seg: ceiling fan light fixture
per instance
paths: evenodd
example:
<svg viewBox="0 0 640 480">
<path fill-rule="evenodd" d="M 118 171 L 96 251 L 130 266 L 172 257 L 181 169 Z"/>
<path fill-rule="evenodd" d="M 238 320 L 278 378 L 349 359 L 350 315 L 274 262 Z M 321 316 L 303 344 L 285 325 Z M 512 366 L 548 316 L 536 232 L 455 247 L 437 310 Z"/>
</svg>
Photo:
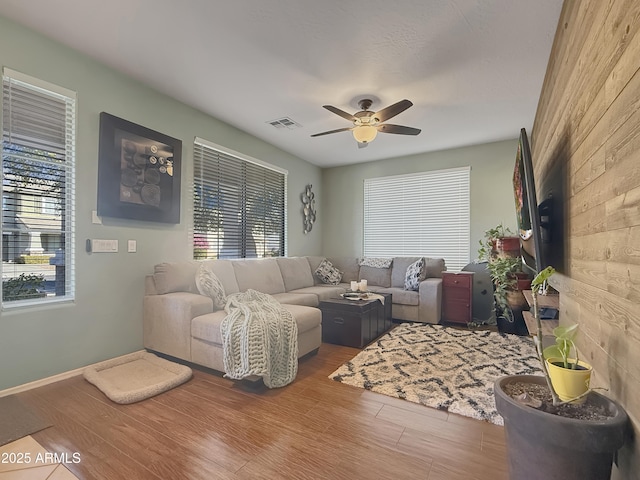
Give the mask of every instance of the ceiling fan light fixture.
<svg viewBox="0 0 640 480">
<path fill-rule="evenodd" d="M 368 143 L 374 140 L 378 132 L 377 128 L 373 126 L 367 125 L 362 125 L 354 128 L 353 131 L 353 135 L 357 142 L 362 143 Z"/>
<path fill-rule="evenodd" d="M 362 110 L 355 113 L 351 114 L 331 105 L 323 105 L 324 108 L 337 115 L 351 122 L 353 126 L 350 128 L 340 128 L 311 135 L 311 137 L 317 137 L 347 131 L 351 131 L 360 148 L 365 146 L 376 138 L 378 131 L 388 134 L 417 135 L 422 131 L 420 129 L 398 125 L 383 123 L 401 113 L 413 105 L 411 101 L 404 99 L 376 112 L 368 110 L 372 103 L 371 99 L 363 99 L 359 103 Z"/>
</svg>

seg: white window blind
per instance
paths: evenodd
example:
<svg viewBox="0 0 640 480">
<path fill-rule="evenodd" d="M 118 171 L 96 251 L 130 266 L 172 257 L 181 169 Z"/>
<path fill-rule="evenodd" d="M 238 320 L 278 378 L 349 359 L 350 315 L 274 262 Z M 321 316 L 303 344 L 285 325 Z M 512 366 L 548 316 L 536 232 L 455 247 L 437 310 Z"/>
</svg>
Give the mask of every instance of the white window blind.
<svg viewBox="0 0 640 480">
<path fill-rule="evenodd" d="M 278 168 L 196 137 L 194 145 L 194 180 L 193 195 L 194 203 L 193 220 L 194 224 L 193 235 L 194 258 L 242 258 L 284 256 L 286 232 L 286 195 L 287 171 Z"/>
<path fill-rule="evenodd" d="M 470 260 L 470 166 L 443 170 L 424 172 L 414 174 L 365 179 L 364 184 L 364 255 L 375 257 L 412 256 L 443 257 L 449 271 L 460 271 Z"/>
<path fill-rule="evenodd" d="M 2 254 L 3 306 L 18 306 L 45 302 L 74 299 L 74 234 L 76 94 L 68 90 L 5 68 L 3 72 L 2 137 L 3 206 L 2 221 Z"/>
</svg>

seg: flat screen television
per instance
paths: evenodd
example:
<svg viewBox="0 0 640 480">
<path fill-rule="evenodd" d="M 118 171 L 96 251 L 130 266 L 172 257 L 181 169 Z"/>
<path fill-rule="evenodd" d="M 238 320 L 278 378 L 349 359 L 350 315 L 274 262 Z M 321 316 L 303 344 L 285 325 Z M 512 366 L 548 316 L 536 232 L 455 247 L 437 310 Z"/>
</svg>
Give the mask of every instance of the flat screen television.
<svg viewBox="0 0 640 480">
<path fill-rule="evenodd" d="M 518 228 L 523 264 L 530 273 L 536 274 L 547 266 L 544 256 L 543 238 L 540 214 L 536 195 L 531 154 L 526 130 L 521 128 L 513 177 L 513 185 Z"/>
</svg>

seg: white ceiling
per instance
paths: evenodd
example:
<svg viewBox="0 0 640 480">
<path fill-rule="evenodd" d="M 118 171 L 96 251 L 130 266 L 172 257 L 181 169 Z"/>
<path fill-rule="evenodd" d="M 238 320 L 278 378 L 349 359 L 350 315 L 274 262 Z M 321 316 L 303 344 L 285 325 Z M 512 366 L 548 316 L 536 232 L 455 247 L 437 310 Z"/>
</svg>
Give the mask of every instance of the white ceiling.
<svg viewBox="0 0 640 480">
<path fill-rule="evenodd" d="M 0 14 L 80 51 L 184 103 L 197 108 L 320 167 L 335 166 L 514 138 L 522 127 L 531 129 L 563 0 L 99 0 L 0 0 Z M 420 136 L 381 134 L 367 148 L 359 149 L 350 132 L 311 138 L 310 134 L 350 126 L 348 121 L 322 108 L 325 103 L 353 113 L 358 111 L 357 99 L 372 97 L 374 112 L 405 98 L 415 104 L 390 122 L 422 129 Z M 295 129 L 276 129 L 265 122 L 288 116 L 303 127 Z"/>
</svg>

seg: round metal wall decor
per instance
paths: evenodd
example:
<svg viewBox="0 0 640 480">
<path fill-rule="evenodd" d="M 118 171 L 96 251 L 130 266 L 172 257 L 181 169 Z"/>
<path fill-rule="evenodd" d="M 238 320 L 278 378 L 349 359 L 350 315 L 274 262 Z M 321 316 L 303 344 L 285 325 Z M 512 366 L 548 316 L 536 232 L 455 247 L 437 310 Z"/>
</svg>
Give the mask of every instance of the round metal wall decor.
<svg viewBox="0 0 640 480">
<path fill-rule="evenodd" d="M 303 205 L 303 229 L 305 235 L 310 232 L 316 219 L 316 212 L 314 194 L 312 191 L 312 185 L 308 184 L 305 189 L 305 191 L 301 194 L 301 198 Z"/>
</svg>

